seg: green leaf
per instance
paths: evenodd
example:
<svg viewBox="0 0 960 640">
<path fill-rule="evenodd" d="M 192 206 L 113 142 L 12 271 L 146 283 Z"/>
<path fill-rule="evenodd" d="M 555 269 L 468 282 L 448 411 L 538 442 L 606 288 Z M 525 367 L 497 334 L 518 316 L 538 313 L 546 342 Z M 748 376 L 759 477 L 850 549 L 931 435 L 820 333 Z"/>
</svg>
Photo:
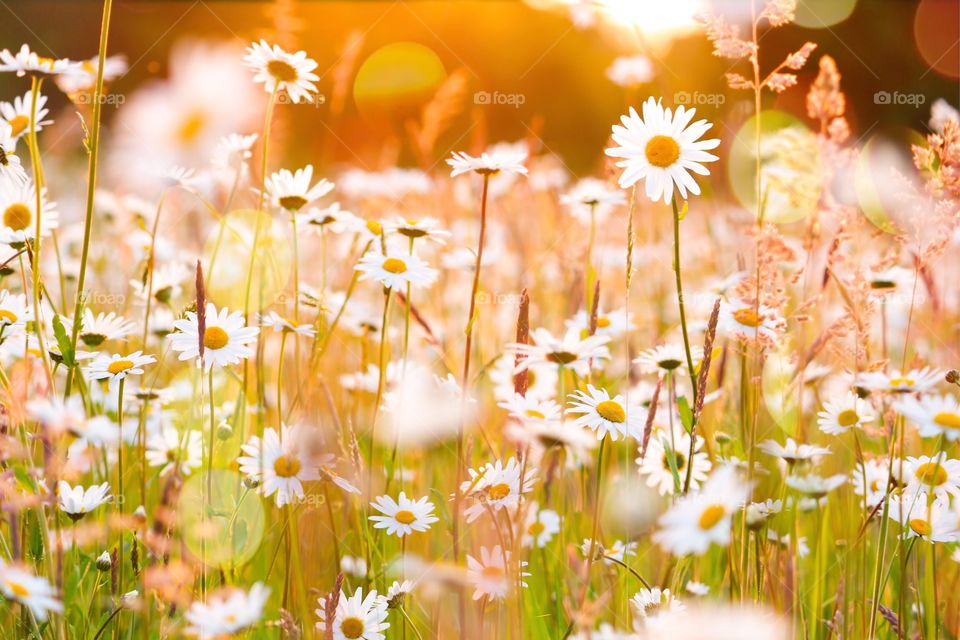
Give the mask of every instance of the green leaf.
<svg viewBox="0 0 960 640">
<path fill-rule="evenodd" d="M 54 315 L 52 320 L 55 338 L 59 348 L 64 365 L 72 369 L 75 365 L 75 353 L 69 337 L 66 332 L 59 315 Z"/>
<path fill-rule="evenodd" d="M 38 491 L 34 480 L 24 468 L 20 467 L 14 467 L 13 471 L 15 476 L 19 482 L 28 488 L 34 493 Z"/>
<path fill-rule="evenodd" d="M 689 404 L 685 396 L 680 396 L 677 401 L 678 405 L 678 409 L 682 424 L 685 430 L 688 434 L 691 433 L 693 425 L 693 414 Z"/>
<path fill-rule="evenodd" d="M 682 487 L 681 480 L 679 476 L 679 471 L 676 462 L 676 453 L 665 437 L 661 437 L 661 441 L 664 451 L 667 452 L 665 457 L 668 463 L 674 482 L 674 494 L 680 494 Z"/>
</svg>

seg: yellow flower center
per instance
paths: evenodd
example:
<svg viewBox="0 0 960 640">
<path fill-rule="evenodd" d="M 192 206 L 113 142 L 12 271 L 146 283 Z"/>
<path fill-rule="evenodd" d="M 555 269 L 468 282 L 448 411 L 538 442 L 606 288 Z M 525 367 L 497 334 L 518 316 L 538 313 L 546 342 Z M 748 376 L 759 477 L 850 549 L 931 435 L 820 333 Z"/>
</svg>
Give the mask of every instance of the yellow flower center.
<svg viewBox="0 0 960 640">
<path fill-rule="evenodd" d="M 597 328 L 608 328 L 611 324 L 611 320 L 606 316 L 599 316 L 597 319 Z"/>
<path fill-rule="evenodd" d="M 649 163 L 657 167 L 664 168 L 668 167 L 677 161 L 680 155 L 680 149 L 678 144 L 674 138 L 666 135 L 655 135 L 648 142 L 645 149 L 646 156 Z"/>
<path fill-rule="evenodd" d="M 274 461 L 274 470 L 277 476 L 284 478 L 295 477 L 301 469 L 301 465 L 300 461 L 297 457 L 282 455 Z"/>
<path fill-rule="evenodd" d="M 487 490 L 487 495 L 490 500 L 500 500 L 506 497 L 510 494 L 510 486 L 505 483 L 499 483 L 489 487 Z"/>
<path fill-rule="evenodd" d="M 913 387 L 915 384 L 915 380 L 911 378 L 903 377 L 898 378 L 894 378 L 890 379 L 889 384 L 892 387 Z"/>
<path fill-rule="evenodd" d="M 948 479 L 948 474 L 945 468 L 940 464 L 936 462 L 928 462 L 918 466 L 915 472 L 916 476 L 922 482 L 930 486 L 938 486 L 944 484 Z"/>
<path fill-rule="evenodd" d="M 504 569 L 498 566 L 494 565 L 490 565 L 483 568 L 482 573 L 485 577 L 493 579 L 498 579 L 504 577 Z"/>
<path fill-rule="evenodd" d="M 113 361 L 111 361 L 106 370 L 111 374 L 116 375 L 134 367 L 134 363 L 132 361 L 125 359 L 120 359 Z"/>
<path fill-rule="evenodd" d="M 297 211 L 307 203 L 307 200 L 301 196 L 297 195 L 287 195 L 279 198 L 279 204 L 285 209 L 293 211 Z"/>
<path fill-rule="evenodd" d="M 953 429 L 960 429 L 960 415 L 950 412 L 940 412 L 934 416 L 933 421 L 937 424 L 942 427 Z"/>
<path fill-rule="evenodd" d="M 6 582 L 8 588 L 13 592 L 14 596 L 20 598 L 24 598 L 29 597 L 30 593 L 29 589 L 20 583 L 8 579 Z"/>
<path fill-rule="evenodd" d="M 6 309 L 0 309 L 0 324 L 15 324 L 18 319 L 17 315 L 10 311 Z"/>
<path fill-rule="evenodd" d="M 721 505 L 717 504 L 712 504 L 704 509 L 698 521 L 698 524 L 701 529 L 705 531 L 711 529 L 719 523 L 724 516 L 726 512 L 725 508 Z"/>
<path fill-rule="evenodd" d="M 407 270 L 407 266 L 403 260 L 395 258 L 387 258 L 383 263 L 382 267 L 386 271 L 396 274 L 402 274 Z"/>
<path fill-rule="evenodd" d="M 204 347 L 208 349 L 215 350 L 221 349 L 227 345 L 229 341 L 229 337 L 226 331 L 220 327 L 215 326 L 205 327 L 203 341 Z"/>
<path fill-rule="evenodd" d="M 533 409 L 529 409 L 524 413 L 528 417 L 538 419 L 545 419 L 545 415 L 541 412 L 537 410 Z"/>
<path fill-rule="evenodd" d="M 5 226 L 16 231 L 21 231 L 29 227 L 32 217 L 31 211 L 28 206 L 22 203 L 15 203 L 8 206 L 5 210 L 3 216 L 3 222 Z"/>
<path fill-rule="evenodd" d="M 353 640 L 362 637 L 364 630 L 364 625 L 363 621 L 355 617 L 348 617 L 341 622 L 340 629 L 343 635 L 347 638 Z"/>
<path fill-rule="evenodd" d="M 599 415 L 606 420 L 612 422 L 621 423 L 625 421 L 625 412 L 623 407 L 618 403 L 612 400 L 607 400 L 596 404 L 596 410 Z"/>
<path fill-rule="evenodd" d="M 409 510 L 404 509 L 396 512 L 394 519 L 402 524 L 408 525 L 414 522 L 416 518 L 413 512 Z"/>
<path fill-rule="evenodd" d="M 7 121 L 11 128 L 11 137 L 18 137 L 23 131 L 25 131 L 29 124 L 29 118 L 25 115 L 20 114 Z"/>
<path fill-rule="evenodd" d="M 267 63 L 267 70 L 273 77 L 281 82 L 293 82 L 297 80 L 298 76 L 296 68 L 286 61 L 280 60 L 272 60 Z"/>
<path fill-rule="evenodd" d="M 760 318 L 754 309 L 748 307 L 739 309 L 733 312 L 733 316 L 736 321 L 737 322 L 742 325 L 752 327 L 757 327 L 760 323 Z"/>
<path fill-rule="evenodd" d="M 382 231 L 382 225 L 378 221 L 374 220 L 368 220 L 365 224 L 366 228 L 375 235 L 381 235 Z"/>
<path fill-rule="evenodd" d="M 924 536 L 928 536 L 933 531 L 930 523 L 922 519 L 916 518 L 909 521 L 909 525 L 912 530 L 919 535 Z"/>
<path fill-rule="evenodd" d="M 846 409 L 838 414 L 837 419 L 838 424 L 843 427 L 849 427 L 855 424 L 859 421 L 859 417 L 856 411 L 852 409 Z"/>
<path fill-rule="evenodd" d="M 537 536 L 542 533 L 545 529 L 545 525 L 539 521 L 536 521 L 529 525 L 528 529 L 528 533 L 533 536 Z"/>
<path fill-rule="evenodd" d="M 206 115 L 200 111 L 194 111 L 185 118 L 180 125 L 178 132 L 179 139 L 185 143 L 191 143 L 197 140 L 204 128 L 207 120 Z"/>
</svg>

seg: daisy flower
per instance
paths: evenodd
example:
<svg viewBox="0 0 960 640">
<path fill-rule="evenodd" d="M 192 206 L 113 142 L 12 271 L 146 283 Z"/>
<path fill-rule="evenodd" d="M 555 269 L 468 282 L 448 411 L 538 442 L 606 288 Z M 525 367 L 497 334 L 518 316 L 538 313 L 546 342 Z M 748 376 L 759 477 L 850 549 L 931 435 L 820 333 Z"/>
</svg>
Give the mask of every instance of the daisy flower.
<svg viewBox="0 0 960 640">
<path fill-rule="evenodd" d="M 824 402 L 824 409 L 818 413 L 818 426 L 822 432 L 832 435 L 839 435 L 853 428 L 861 428 L 876 418 L 871 414 L 869 403 L 849 390 L 843 396 Z"/>
<path fill-rule="evenodd" d="M 625 56 L 616 58 L 613 63 L 605 72 L 607 77 L 616 84 L 622 87 L 632 87 L 650 82 L 654 76 L 654 68 L 649 58 L 641 54 L 631 56 Z"/>
<path fill-rule="evenodd" d="M 514 374 L 541 365 L 550 365 L 555 368 L 565 367 L 574 371 L 577 375 L 586 376 L 590 370 L 590 362 L 594 360 L 609 359 L 610 355 L 607 345 L 611 337 L 597 335 L 581 338 L 578 330 L 569 328 L 561 338 L 555 338 L 547 329 L 539 328 L 531 332 L 532 344 L 524 344 L 512 343 L 507 345 L 507 353 L 521 356 L 515 369 Z"/>
<path fill-rule="evenodd" d="M 669 588 L 661 590 L 658 586 L 649 589 L 643 588 L 633 596 L 630 603 L 640 618 L 644 620 L 655 617 L 679 613 L 686 609 L 685 605 L 672 594 Z"/>
<path fill-rule="evenodd" d="M 658 376 L 662 377 L 671 372 L 686 373 L 686 352 L 683 343 L 668 343 L 646 350 L 632 361 L 639 366 L 642 372 L 652 374 L 656 373 Z M 702 347 L 693 345 L 690 349 L 694 367 L 698 368 L 704 354 Z"/>
<path fill-rule="evenodd" d="M 34 239 L 36 235 L 36 225 L 35 221 L 37 198 L 32 181 L 27 180 L 20 184 L 9 181 L 0 181 L 0 208 L 2 215 L 0 222 L 0 242 L 16 246 L 21 245 Z M 46 188 L 40 188 L 40 208 L 41 214 L 40 227 L 41 237 L 47 237 L 58 225 L 58 214 L 55 203 L 46 199 Z"/>
<path fill-rule="evenodd" d="M 798 463 L 805 463 L 814 461 L 821 456 L 830 454 L 829 448 L 806 444 L 799 444 L 792 438 L 788 437 L 784 445 L 781 445 L 774 440 L 770 439 L 760 443 L 759 448 L 763 452 L 774 457 L 784 460 L 788 465 L 792 466 Z"/>
<path fill-rule="evenodd" d="M 79 63 L 64 59 L 54 59 L 40 56 L 35 52 L 31 51 L 27 44 L 23 44 L 18 52 L 13 53 L 8 49 L 0 50 L 0 72 L 14 72 L 19 78 L 28 75 L 47 75 L 72 74 L 79 71 Z"/>
<path fill-rule="evenodd" d="M 615 207 L 626 203 L 626 198 L 621 190 L 610 188 L 605 181 L 591 177 L 580 179 L 566 194 L 560 197 L 560 202 L 567 207 L 572 215 L 583 223 L 589 223 L 592 215 L 595 220 L 602 221 Z"/>
<path fill-rule="evenodd" d="M 905 372 L 895 369 L 888 373 L 880 372 L 864 372 L 859 375 L 856 382 L 857 386 L 870 391 L 897 393 L 911 393 L 928 391 L 937 385 L 943 378 L 943 373 L 938 370 L 925 367 L 921 369 L 915 369 Z"/>
<path fill-rule="evenodd" d="M 633 314 L 627 313 L 621 308 L 607 312 L 598 310 L 595 335 L 615 338 L 634 329 L 633 320 Z M 580 310 L 574 317 L 566 321 L 565 325 L 568 330 L 575 329 L 584 337 L 588 336 L 591 317 L 585 310 Z"/>
<path fill-rule="evenodd" d="M 304 495 L 303 482 L 320 479 L 319 464 L 304 445 L 300 427 L 283 425 L 281 435 L 273 428 L 264 429 L 263 437 L 253 436 L 240 448 L 245 455 L 236 458 L 241 472 L 259 483 L 258 490 L 266 497 L 275 496 L 275 502 L 278 508 L 291 503 L 296 499 L 302 499 Z"/>
<path fill-rule="evenodd" d="M 702 597 L 708 594 L 710 590 L 710 586 L 697 581 L 691 580 L 686 583 L 685 588 L 687 592 L 693 595 Z"/>
<path fill-rule="evenodd" d="M 774 341 L 782 331 L 785 325 L 783 320 L 776 311 L 761 305 L 758 310 L 755 305 L 738 301 L 733 304 L 722 300 L 718 320 L 718 331 L 724 334 L 752 339 L 760 336 Z"/>
<path fill-rule="evenodd" d="M 371 505 L 383 515 L 370 516 L 369 519 L 375 523 L 373 528 L 386 529 L 387 535 L 396 535 L 399 539 L 411 534 L 415 531 L 420 532 L 427 531 L 432 523 L 437 522 L 438 518 L 433 514 L 434 506 L 426 497 L 415 500 L 408 499 L 402 490 L 396 500 L 386 495 L 378 497 Z"/>
<path fill-rule="evenodd" d="M 143 366 L 156 362 L 156 358 L 149 355 L 143 355 L 141 351 L 136 351 L 128 355 L 114 354 L 109 356 L 103 355 L 97 356 L 85 369 L 88 379 L 95 380 L 107 380 L 111 392 L 115 391 L 120 382 L 130 375 L 140 375 L 144 373 Z"/>
<path fill-rule="evenodd" d="M 673 555 L 682 556 L 691 553 L 702 556 L 712 544 L 727 546 L 731 538 L 732 515 L 740 509 L 750 493 L 749 486 L 740 481 L 733 467 L 723 466 L 714 471 L 700 492 L 688 494 L 677 501 L 658 521 L 659 526 L 652 539 Z"/>
<path fill-rule="evenodd" d="M 76 101 L 78 94 L 94 91 L 99 70 L 99 57 L 95 57 L 80 61 L 76 70 L 68 74 L 60 74 L 55 77 L 55 83 L 59 89 Z M 125 57 L 120 55 L 105 57 L 103 68 L 103 79 L 105 83 L 113 81 L 126 73 L 128 67 Z"/>
<path fill-rule="evenodd" d="M 888 464 L 882 460 L 871 459 L 866 461 L 852 472 L 850 482 L 855 494 L 865 498 L 864 504 L 867 509 L 871 509 L 881 502 L 886 495 L 886 490 L 890 477 Z"/>
<path fill-rule="evenodd" d="M 182 293 L 182 283 L 194 272 L 181 262 L 169 262 L 156 267 L 152 273 L 152 279 L 147 281 L 136 279 L 129 281 L 139 297 L 145 300 L 148 294 L 148 289 L 152 291 L 152 297 L 158 303 L 167 305 Z"/>
<path fill-rule="evenodd" d="M 398 608 L 402 606 L 405 596 L 412 592 L 415 586 L 413 582 L 408 579 L 403 581 L 394 581 L 388 589 L 384 597 L 388 609 Z"/>
<path fill-rule="evenodd" d="M 903 527 L 902 537 L 908 539 L 917 537 L 934 542 L 952 542 L 957 540 L 957 533 L 956 520 L 951 517 L 950 510 L 943 501 L 937 500 L 928 505 L 926 501 L 911 494 L 904 494 L 891 497 L 889 518 Z"/>
<path fill-rule="evenodd" d="M 177 320 L 173 324 L 176 331 L 170 335 L 171 348 L 180 353 L 179 360 L 200 359 L 206 368 L 219 368 L 238 363 L 254 353 L 250 345 L 256 341 L 259 328 L 245 326 L 243 312 L 237 311 L 231 314 L 227 308 L 217 309 L 213 303 L 207 303 L 203 339 L 204 352 L 201 359 L 199 343 L 199 328 L 197 314 L 191 311 L 186 312 L 186 318 Z"/>
<path fill-rule="evenodd" d="M 92 486 L 86 489 L 79 485 L 72 487 L 65 481 L 61 480 L 58 484 L 58 502 L 60 510 L 67 514 L 73 521 L 77 521 L 101 505 L 111 501 L 110 488 L 108 483 Z"/>
<path fill-rule="evenodd" d="M 316 332 L 316 330 L 313 324 L 307 323 L 298 324 L 281 316 L 274 311 L 271 311 L 260 319 L 262 324 L 267 327 L 273 328 L 275 332 L 282 333 L 293 333 L 300 337 L 313 338 Z"/>
<path fill-rule="evenodd" d="M 7 180 L 15 185 L 22 185 L 28 181 L 28 177 L 22 166 L 19 157 L 14 153 L 16 141 L 12 134 L 12 128 L 5 122 L 0 122 L 0 177 L 6 178 Z"/>
<path fill-rule="evenodd" d="M 589 538 L 585 538 L 581 544 L 580 549 L 584 556 L 588 556 L 592 547 L 597 560 L 602 558 L 606 565 L 614 565 L 617 561 L 625 563 L 628 556 L 635 556 L 638 546 L 638 542 L 624 542 L 620 540 L 615 540 L 611 546 L 606 547 L 599 541 L 595 543 Z"/>
<path fill-rule="evenodd" d="M 380 241 L 386 236 L 389 231 L 384 225 L 381 220 L 372 218 L 368 219 L 346 212 L 341 212 L 345 220 L 344 223 L 348 231 L 359 234 L 366 241 Z"/>
<path fill-rule="evenodd" d="M 341 590 L 332 622 L 326 620 L 326 596 L 319 599 L 319 608 L 314 610 L 320 619 L 316 627 L 322 632 L 326 632 L 328 621 L 332 628 L 332 637 L 336 640 L 385 640 L 384 631 L 391 626 L 387 621 L 388 611 L 383 599 L 379 598 L 376 590 L 372 590 L 364 597 L 362 588 L 358 588 L 352 596 L 348 596 Z"/>
<path fill-rule="evenodd" d="M 206 640 L 234 634 L 255 625 L 261 618 L 270 593 L 270 588 L 258 581 L 248 591 L 237 588 L 224 588 L 213 593 L 205 600 L 195 600 L 185 614 L 185 619 L 189 626 L 184 630 L 187 634 Z"/>
<path fill-rule="evenodd" d="M 351 224 L 357 217 L 349 211 L 343 210 L 338 202 L 334 202 L 330 206 L 323 208 L 311 207 L 305 211 L 301 211 L 296 214 L 296 223 L 303 228 L 311 228 L 334 233 L 341 233 L 349 228 Z"/>
<path fill-rule="evenodd" d="M 540 509 L 537 502 L 531 502 L 529 505 L 523 531 L 522 542 L 523 546 L 541 548 L 546 546 L 560 530 L 561 518 L 557 512 L 549 509 Z"/>
<path fill-rule="evenodd" d="M 477 502 L 464 511 L 467 522 L 473 522 L 488 509 L 495 512 L 505 507 L 513 507 L 519 504 L 521 495 L 532 490 L 535 480 L 535 469 L 528 467 L 525 471 L 525 477 L 521 479 L 522 465 L 516 458 L 510 457 L 505 466 L 500 459 L 484 465 L 478 469 L 468 469 L 469 478 L 462 483 L 460 488 L 463 493 L 477 498 Z"/>
<path fill-rule="evenodd" d="M 651 97 L 642 105 L 643 119 L 631 106 L 629 115 L 621 116 L 622 125 L 612 126 L 612 140 L 621 146 L 605 149 L 607 155 L 624 159 L 615 163 L 624 170 L 619 179 L 621 188 L 629 188 L 641 179 L 645 179 L 647 196 L 653 201 L 671 202 L 675 184 L 682 197 L 687 199 L 687 191 L 695 195 L 700 195 L 700 187 L 689 174 L 710 175 L 702 163 L 716 161 L 718 157 L 706 152 L 720 145 L 720 139 L 698 140 L 712 125 L 703 119 L 689 125 L 697 110 L 678 106 L 674 114 L 669 108 L 664 109 L 660 102 Z"/>
<path fill-rule="evenodd" d="M 137 328 L 137 324 L 111 312 L 106 314 L 100 313 L 95 316 L 89 308 L 85 308 L 81 321 L 81 325 L 78 335 L 82 342 L 89 347 L 99 347 L 104 341 L 121 339 L 134 332 Z"/>
<path fill-rule="evenodd" d="M 649 487 L 656 488 L 661 496 L 674 494 L 676 487 L 671 462 L 671 456 L 681 485 L 685 482 L 690 446 L 690 435 L 684 431 L 675 435 L 673 447 L 666 435 L 651 437 L 645 456 L 636 460 L 640 474 L 647 477 L 646 483 Z M 690 489 L 695 491 L 706 478 L 711 466 L 708 454 L 702 451 L 703 439 L 697 435 L 693 460 L 693 467 L 690 471 Z"/>
<path fill-rule="evenodd" d="M 388 231 L 396 233 L 412 240 L 423 238 L 429 239 L 439 244 L 445 244 L 446 239 L 450 237 L 451 233 L 439 228 L 439 221 L 433 218 L 427 217 L 417 219 L 411 218 L 398 217 L 392 222 L 385 223 Z"/>
<path fill-rule="evenodd" d="M 406 285 L 425 286 L 432 284 L 439 273 L 416 255 L 388 252 L 386 255 L 376 250 L 369 250 L 361 258 L 355 269 L 361 272 L 359 279 L 364 280 L 374 279 L 379 282 L 387 289 L 403 289 Z"/>
<path fill-rule="evenodd" d="M 30 128 L 30 117 L 33 110 L 33 93 L 29 89 L 22 97 L 18 96 L 14 98 L 13 102 L 0 102 L 0 114 L 10 127 L 12 138 L 17 139 L 29 132 Z M 45 108 L 47 97 L 39 93 L 36 100 L 35 122 L 34 129 L 39 132 L 44 126 L 52 124 L 52 120 L 44 120 L 49 111 Z"/>
<path fill-rule="evenodd" d="M 78 395 L 73 395 L 63 401 L 57 396 L 30 399 L 26 405 L 27 414 L 30 418 L 41 423 L 50 435 L 59 435 L 67 433 L 76 434 L 80 432 L 87 420 L 87 416 L 82 397 Z"/>
<path fill-rule="evenodd" d="M 588 393 L 578 390 L 569 396 L 573 400 L 566 412 L 581 415 L 573 422 L 574 426 L 591 428 L 596 433 L 597 439 L 601 440 L 609 434 L 612 440 L 616 441 L 620 437 L 635 437 L 640 433 L 645 417 L 638 407 L 628 407 L 621 394 L 612 398 L 605 389 L 598 389 L 588 384 Z"/>
<path fill-rule="evenodd" d="M 282 169 L 267 178 L 265 187 L 269 201 L 275 206 L 293 212 L 297 212 L 303 207 L 317 200 L 331 192 L 334 187 L 333 183 L 321 178 L 315 185 L 311 186 L 313 175 L 313 168 L 311 164 L 292 173 L 286 169 Z"/>
<path fill-rule="evenodd" d="M 559 404 L 552 400 L 546 399 L 542 400 L 535 397 L 522 395 L 514 392 L 511 397 L 498 403 L 498 406 L 507 410 L 510 416 L 522 422 L 548 422 L 560 419 L 562 410 Z"/>
<path fill-rule="evenodd" d="M 367 565 L 365 559 L 361 557 L 353 557 L 345 554 L 340 560 L 340 568 L 345 574 L 357 577 L 365 577 L 367 572 Z"/>
<path fill-rule="evenodd" d="M 785 480 L 787 486 L 801 493 L 818 500 L 824 497 L 830 492 L 844 484 L 848 478 L 839 474 L 827 477 L 827 478 L 814 474 L 801 475 L 789 475 Z"/>
<path fill-rule="evenodd" d="M 18 602 L 29 609 L 36 620 L 41 623 L 47 621 L 50 611 L 59 613 L 63 611 L 63 604 L 57 598 L 57 590 L 45 578 L 34 575 L 26 569 L 0 560 L 0 593 L 9 600 Z"/>
<path fill-rule="evenodd" d="M 936 437 L 942 435 L 949 441 L 954 441 L 960 438 L 960 405 L 954 395 L 926 395 L 919 399 L 913 396 L 907 396 L 893 404 L 894 409 L 899 413 L 917 425 L 919 436 L 924 437 Z"/>
<path fill-rule="evenodd" d="M 32 309 L 29 305 L 25 294 L 14 294 L 7 290 L 2 290 L 0 293 L 0 336 L 9 335 L 13 333 L 12 329 L 23 328 L 27 322 L 33 320 L 33 313 Z"/>
<path fill-rule="evenodd" d="M 175 469 L 183 476 L 189 476 L 195 468 L 199 468 L 202 464 L 202 435 L 200 431 L 194 430 L 188 430 L 182 434 L 175 428 L 165 424 L 160 430 L 148 436 L 146 444 L 146 459 L 151 467 L 162 467 L 160 474 L 166 474 Z"/>
<path fill-rule="evenodd" d="M 949 500 L 951 496 L 960 497 L 960 460 L 948 459 L 945 454 L 934 458 L 929 456 L 907 457 L 905 472 L 907 484 L 906 489 L 908 493 L 931 493 L 941 500 Z"/>
<path fill-rule="evenodd" d="M 528 154 L 521 152 L 484 152 L 477 158 L 463 152 L 453 152 L 450 158 L 446 160 L 447 164 L 452 167 L 451 178 L 462 174 L 472 172 L 486 176 L 496 175 L 503 172 L 526 175 L 528 170 L 523 164 Z"/>
<path fill-rule="evenodd" d="M 293 103 L 309 102 L 317 91 L 315 83 L 320 78 L 312 71 L 319 65 L 302 50 L 292 54 L 285 51 L 276 45 L 270 46 L 263 39 L 247 48 L 243 63 L 255 72 L 254 82 L 264 83 L 266 92 L 270 94 L 278 94 L 285 91 Z"/>
<path fill-rule="evenodd" d="M 252 148 L 259 134 L 241 135 L 235 132 L 220 138 L 212 156 L 211 163 L 215 168 L 225 170 L 230 169 L 244 171 L 248 161 L 252 156 Z"/>
<path fill-rule="evenodd" d="M 775 500 L 769 499 L 763 502 L 752 502 L 745 507 L 745 521 L 748 528 L 755 530 L 759 529 L 765 525 L 771 517 L 782 511 L 783 504 L 781 500 Z"/>
<path fill-rule="evenodd" d="M 467 580 L 474 586 L 473 600 L 479 600 L 485 598 L 489 600 L 505 599 L 510 589 L 512 583 L 517 582 L 508 575 L 508 566 L 511 561 L 511 551 L 502 549 L 498 544 L 491 549 L 481 546 L 479 559 L 467 554 Z M 527 561 L 520 561 L 520 583 L 524 588 L 528 585 L 521 579 L 530 575 L 522 569 L 528 565 Z"/>
</svg>

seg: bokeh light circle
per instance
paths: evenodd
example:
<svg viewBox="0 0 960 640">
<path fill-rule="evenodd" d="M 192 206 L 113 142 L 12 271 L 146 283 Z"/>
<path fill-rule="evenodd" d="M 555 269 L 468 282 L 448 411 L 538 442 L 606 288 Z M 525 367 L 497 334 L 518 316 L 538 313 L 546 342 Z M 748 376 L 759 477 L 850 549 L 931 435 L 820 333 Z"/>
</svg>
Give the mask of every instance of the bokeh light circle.
<svg viewBox="0 0 960 640">
<path fill-rule="evenodd" d="M 925 62 L 938 73 L 953 78 L 960 78 L 960 14 L 960 4 L 955 0 L 921 0 L 914 15 L 914 39 L 919 52 Z"/>
<path fill-rule="evenodd" d="M 800 26 L 813 29 L 829 27 L 837 24 L 845 20 L 851 15 L 857 4 L 857 0 L 799 0 L 796 9 L 795 23 Z"/>
<path fill-rule="evenodd" d="M 210 566 L 241 565 L 250 559 L 257 551 L 263 539 L 266 525 L 266 516 L 263 503 L 259 496 L 243 487 L 241 476 L 234 471 L 215 469 L 208 475 L 206 471 L 193 474 L 185 482 L 178 501 L 178 512 L 185 543 L 192 554 Z"/>
<path fill-rule="evenodd" d="M 233 310 L 243 310 L 246 302 L 247 283 L 254 242 L 256 237 L 256 257 L 250 287 L 250 310 L 258 310 L 275 302 L 281 297 L 292 272 L 292 244 L 289 226 L 265 213 L 252 210 L 235 210 L 223 217 L 220 224 L 212 230 L 205 243 L 203 263 L 207 282 L 206 293 L 208 299 L 220 306 L 225 306 Z"/>
<path fill-rule="evenodd" d="M 916 173 L 909 152 L 911 144 L 922 144 L 922 139 L 914 132 L 904 131 L 893 137 L 882 134 L 873 134 L 863 146 L 855 167 L 854 182 L 857 200 L 866 218 L 879 229 L 887 233 L 900 234 L 908 228 L 907 222 L 917 222 L 904 219 L 908 215 L 905 211 L 902 200 L 907 182 Z"/>
<path fill-rule="evenodd" d="M 397 42 L 382 47 L 371 54 L 361 65 L 354 81 L 353 94 L 356 105 L 361 114 L 369 116 L 385 112 L 404 111 L 417 106 L 429 99 L 437 87 L 446 78 L 446 72 L 441 61 L 434 51 L 422 44 L 411 42 Z"/>
<path fill-rule="evenodd" d="M 777 223 L 788 223 L 803 219 L 816 209 L 822 187 L 822 168 L 819 146 L 816 137 L 802 121 L 782 111 L 768 110 L 759 115 L 760 129 L 761 183 L 763 191 L 761 198 L 764 202 L 764 221 Z M 753 116 L 745 122 L 737 133 L 730 151 L 728 170 L 731 189 L 742 206 L 753 213 L 757 210 L 756 177 L 757 146 L 755 133 L 757 117 Z"/>
</svg>

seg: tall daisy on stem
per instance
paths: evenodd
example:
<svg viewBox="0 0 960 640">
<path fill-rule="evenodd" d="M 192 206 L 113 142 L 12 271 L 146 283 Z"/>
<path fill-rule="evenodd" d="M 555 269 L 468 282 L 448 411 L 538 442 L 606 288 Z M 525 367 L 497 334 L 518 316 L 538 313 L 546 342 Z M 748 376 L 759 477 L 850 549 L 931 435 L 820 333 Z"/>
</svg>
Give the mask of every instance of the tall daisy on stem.
<svg viewBox="0 0 960 640">
<path fill-rule="evenodd" d="M 660 200 L 673 206 L 674 265 L 677 295 L 685 355 L 691 381 L 692 407 L 697 404 L 697 383 L 688 330 L 682 286 L 680 252 L 680 223 L 687 213 L 687 192 L 700 195 L 700 187 L 690 174 L 710 175 L 702 163 L 715 161 L 719 158 L 707 151 L 719 147 L 720 139 L 700 139 L 713 125 L 704 119 L 691 123 L 696 110 L 678 106 L 675 112 L 662 106 L 661 101 L 650 97 L 642 106 L 642 119 L 632 107 L 628 115 L 621 116 L 622 125 L 612 126 L 612 138 L 619 146 L 606 149 L 606 155 L 621 158 L 616 164 L 624 169 L 619 178 L 621 188 L 629 188 L 642 179 L 645 183 L 645 193 L 654 203 Z M 673 194 L 676 187 L 685 201 L 681 211 Z"/>
</svg>

